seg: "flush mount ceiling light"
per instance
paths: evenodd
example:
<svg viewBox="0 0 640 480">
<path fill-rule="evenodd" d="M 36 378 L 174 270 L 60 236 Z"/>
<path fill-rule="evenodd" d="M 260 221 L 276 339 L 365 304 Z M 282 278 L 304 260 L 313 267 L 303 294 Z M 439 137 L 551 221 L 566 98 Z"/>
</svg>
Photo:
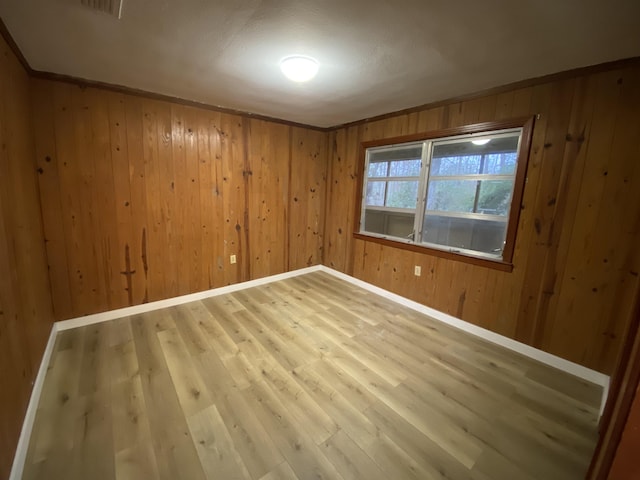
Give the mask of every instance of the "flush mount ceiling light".
<svg viewBox="0 0 640 480">
<path fill-rule="evenodd" d="M 482 145 L 486 145 L 491 139 L 486 138 L 484 139 L 479 139 L 470 141 L 475 145 L 482 146 Z"/>
<path fill-rule="evenodd" d="M 295 82 L 305 82 L 311 80 L 317 73 L 319 69 L 319 65 L 317 61 L 310 57 L 299 55 L 294 55 L 292 56 L 288 56 L 281 60 L 280 65 L 280 69 L 287 78 Z"/>
</svg>

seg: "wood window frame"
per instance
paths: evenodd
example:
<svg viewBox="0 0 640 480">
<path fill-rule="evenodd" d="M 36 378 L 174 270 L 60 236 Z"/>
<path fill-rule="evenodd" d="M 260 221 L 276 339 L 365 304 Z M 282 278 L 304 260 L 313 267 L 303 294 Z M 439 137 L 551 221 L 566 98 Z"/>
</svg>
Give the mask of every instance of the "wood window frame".
<svg viewBox="0 0 640 480">
<path fill-rule="evenodd" d="M 513 257 L 523 196 L 530 153 L 535 116 L 526 116 L 512 119 L 479 123 L 458 127 L 362 142 L 359 147 L 357 169 L 357 186 L 355 207 L 354 238 L 397 248 L 487 267 L 509 272 L 513 269 Z M 418 243 L 409 243 L 367 234 L 361 232 L 361 219 L 366 156 L 366 152 L 368 148 L 429 140 L 460 135 L 489 133 L 510 128 L 522 128 L 514 185 L 507 227 L 505 243 L 502 258 L 488 258 L 459 252 L 455 252 L 434 248 Z"/>
</svg>

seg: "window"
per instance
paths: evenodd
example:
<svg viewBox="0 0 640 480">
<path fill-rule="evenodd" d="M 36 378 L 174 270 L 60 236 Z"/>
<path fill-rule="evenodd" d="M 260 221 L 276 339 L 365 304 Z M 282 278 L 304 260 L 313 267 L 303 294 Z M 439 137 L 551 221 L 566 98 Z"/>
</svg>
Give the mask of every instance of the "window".
<svg viewBox="0 0 640 480">
<path fill-rule="evenodd" d="M 462 134 L 452 130 L 402 142 L 395 139 L 384 144 L 364 144 L 365 152 L 359 234 L 422 249 L 502 263 L 511 263 L 531 132 L 532 119 L 496 124 L 464 127 Z"/>
</svg>

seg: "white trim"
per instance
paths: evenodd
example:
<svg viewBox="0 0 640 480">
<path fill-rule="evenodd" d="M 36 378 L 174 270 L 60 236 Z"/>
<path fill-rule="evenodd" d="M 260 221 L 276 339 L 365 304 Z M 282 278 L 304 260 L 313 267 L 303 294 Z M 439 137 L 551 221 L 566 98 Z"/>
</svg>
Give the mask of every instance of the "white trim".
<svg viewBox="0 0 640 480">
<path fill-rule="evenodd" d="M 603 406 L 608 392 L 610 377 L 604 374 L 509 338 L 421 304 L 366 282 L 322 265 L 321 270 L 332 275 L 403 305 L 437 320 L 511 350 L 543 363 L 571 374 L 585 380 L 603 387 Z"/>
<path fill-rule="evenodd" d="M 186 303 L 229 293 L 317 271 L 323 271 L 374 293 L 378 294 L 449 325 L 499 345 L 603 387 L 603 396 L 600 411 L 601 415 L 608 395 L 610 377 L 599 372 L 543 351 L 439 311 L 323 265 L 317 265 L 305 268 L 196 293 L 125 308 L 100 313 L 63 321 L 56 322 L 57 331 L 88 325 Z"/>
<path fill-rule="evenodd" d="M 226 286 L 210 290 L 139 305 L 57 322 L 53 324 L 51 331 L 33 387 L 27 410 L 25 416 L 10 475 L 9 480 L 18 480 L 22 478 L 30 438 L 39 402 L 44 381 L 55 343 L 57 333 L 61 331 L 102 322 L 133 315 L 225 294 L 293 277 L 320 270 L 322 266 L 317 265 L 305 268 Z"/>
<path fill-rule="evenodd" d="M 389 299 L 444 323 L 494 343 L 603 387 L 603 392 L 600 410 L 601 416 L 608 396 L 610 377 L 598 372 L 527 345 L 431 308 L 361 280 L 322 265 L 316 265 L 310 267 L 201 292 L 149 303 L 57 322 L 53 324 L 49 338 L 31 394 L 9 479 L 19 480 L 22 476 L 31 433 L 45 377 L 53 350 L 57 333 L 64 330 L 84 326 L 199 300 L 229 293 L 317 271 L 322 271 Z"/>
<path fill-rule="evenodd" d="M 8 480 L 20 480 L 22 477 L 31 434 L 37 411 L 44 381 L 46 375 L 53 350 L 58 330 L 55 322 L 51 329 L 50 335 L 46 346 L 38 372 L 34 382 L 30 398 L 16 450 L 10 475 Z"/>
<path fill-rule="evenodd" d="M 56 322 L 58 331 L 80 327 L 124 317 L 152 311 L 221 295 L 274 282 L 320 270 L 322 269 L 320 265 L 313 266 L 244 282 L 196 293 L 119 309 Z"/>
<path fill-rule="evenodd" d="M 601 399 L 601 403 L 599 411 L 599 418 L 601 418 L 604 412 L 605 407 L 608 399 L 610 386 L 610 377 L 607 377 L 607 379 L 606 383 L 603 387 L 602 395 Z"/>
</svg>

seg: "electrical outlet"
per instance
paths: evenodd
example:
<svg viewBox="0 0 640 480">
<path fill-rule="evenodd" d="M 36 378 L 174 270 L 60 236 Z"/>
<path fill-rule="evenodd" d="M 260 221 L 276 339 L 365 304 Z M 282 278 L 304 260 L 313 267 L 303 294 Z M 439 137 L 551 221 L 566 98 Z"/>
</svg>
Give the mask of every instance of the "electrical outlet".
<svg viewBox="0 0 640 480">
<path fill-rule="evenodd" d="M 421 276 L 421 266 L 416 265 L 414 268 L 414 275 L 417 276 Z"/>
<path fill-rule="evenodd" d="M 232 255 L 230 255 L 230 263 L 232 264 L 236 264 L 236 255 L 234 254 Z"/>
</svg>

